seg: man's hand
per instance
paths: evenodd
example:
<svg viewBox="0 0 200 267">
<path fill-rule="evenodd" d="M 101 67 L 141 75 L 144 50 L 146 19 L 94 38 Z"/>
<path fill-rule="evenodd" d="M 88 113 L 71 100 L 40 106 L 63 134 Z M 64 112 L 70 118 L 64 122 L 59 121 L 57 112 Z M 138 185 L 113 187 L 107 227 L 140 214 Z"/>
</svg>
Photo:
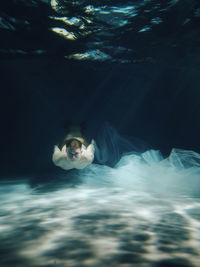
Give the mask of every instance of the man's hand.
<svg viewBox="0 0 200 267">
<path fill-rule="evenodd" d="M 96 145 L 95 141 L 93 140 L 95 139 L 92 139 L 91 144 Z"/>
<path fill-rule="evenodd" d="M 59 152 L 60 152 L 60 150 L 58 146 L 56 144 L 54 147 L 54 153 Z"/>
</svg>

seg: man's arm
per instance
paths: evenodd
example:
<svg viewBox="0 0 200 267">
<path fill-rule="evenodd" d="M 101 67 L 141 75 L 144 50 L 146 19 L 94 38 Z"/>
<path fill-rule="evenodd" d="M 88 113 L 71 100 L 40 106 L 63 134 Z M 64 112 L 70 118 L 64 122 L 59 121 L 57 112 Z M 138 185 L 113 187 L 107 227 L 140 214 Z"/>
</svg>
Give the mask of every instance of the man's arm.
<svg viewBox="0 0 200 267">
<path fill-rule="evenodd" d="M 93 139 L 91 143 L 84 152 L 83 155 L 84 159 L 88 162 L 88 164 L 92 162 L 94 158 L 95 147 L 94 146 L 95 143 Z"/>
<path fill-rule="evenodd" d="M 54 148 L 54 152 L 52 157 L 52 161 L 53 161 L 55 165 L 58 165 L 60 160 L 64 159 L 62 158 L 67 158 L 66 147 L 67 146 L 63 146 L 62 150 L 59 149 L 57 145 L 55 145 Z"/>
</svg>

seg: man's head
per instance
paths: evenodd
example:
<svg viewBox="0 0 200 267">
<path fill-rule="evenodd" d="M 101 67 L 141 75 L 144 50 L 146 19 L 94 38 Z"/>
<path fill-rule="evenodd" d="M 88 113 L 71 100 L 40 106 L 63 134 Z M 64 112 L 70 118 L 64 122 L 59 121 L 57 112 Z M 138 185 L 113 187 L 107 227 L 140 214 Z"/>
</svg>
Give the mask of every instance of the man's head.
<svg viewBox="0 0 200 267">
<path fill-rule="evenodd" d="M 81 155 L 81 150 L 82 144 L 79 140 L 75 139 L 71 139 L 66 141 L 66 151 L 68 155 L 69 158 L 74 161 L 75 160 L 80 159 Z"/>
</svg>

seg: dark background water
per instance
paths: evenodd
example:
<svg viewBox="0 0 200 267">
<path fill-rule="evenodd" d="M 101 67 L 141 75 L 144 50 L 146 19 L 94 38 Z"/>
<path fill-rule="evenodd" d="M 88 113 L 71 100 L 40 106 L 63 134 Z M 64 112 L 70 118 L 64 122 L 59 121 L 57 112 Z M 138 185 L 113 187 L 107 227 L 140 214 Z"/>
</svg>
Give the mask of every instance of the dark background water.
<svg viewBox="0 0 200 267">
<path fill-rule="evenodd" d="M 160 149 L 166 156 L 173 147 L 193 150 L 200 153 L 199 139 L 200 133 L 199 117 L 200 111 L 200 27 L 200 6 L 198 1 L 129 1 L 108 2 L 98 1 L 57 1 L 58 6 L 53 5 L 53 1 L 13 1 L 1 3 L 0 11 L 1 59 L 0 63 L 1 83 L 1 171 L 2 175 L 8 174 L 25 173 L 52 168 L 51 157 L 53 146 L 64 134 L 63 125 L 64 120 L 69 118 L 73 120 L 86 120 L 92 132 L 96 134 L 101 124 L 105 121 L 109 121 L 121 134 L 140 138 L 148 142 L 154 149 Z M 52 27 L 62 27 L 75 35 L 75 41 L 65 38 L 52 31 Z M 71 18 L 77 18 L 77 22 L 67 24 L 57 18 L 66 17 Z M 127 11 L 126 7 L 132 7 L 131 12 Z M 78 52 L 79 58 L 75 56 Z M 90 8 L 91 12 L 86 11 Z"/>
<path fill-rule="evenodd" d="M 1 106 L 0 195 L 0 266 L 61 266 L 100 266 L 152 266 L 199 266 L 200 251 L 199 228 L 199 154 L 185 153 L 180 150 L 174 150 L 169 166 L 167 161 L 156 163 L 156 156 L 147 153 L 145 162 L 133 154 L 123 158 L 121 164 L 115 169 L 103 165 L 93 164 L 83 170 L 74 170 L 67 172 L 55 167 L 51 160 L 53 147 L 64 134 L 63 124 L 65 119 L 80 121 L 85 120 L 88 125 L 88 133 L 95 138 L 104 122 L 108 121 L 122 135 L 139 138 L 147 142 L 150 147 L 160 150 L 166 157 L 173 147 L 196 151 L 200 153 L 199 139 L 200 133 L 199 118 L 200 112 L 200 7 L 199 0 L 139 0 L 135 1 L 81 0 L 8 0 L 0 4 L 0 48 Z M 184 170 L 182 164 L 189 168 Z"/>
</svg>

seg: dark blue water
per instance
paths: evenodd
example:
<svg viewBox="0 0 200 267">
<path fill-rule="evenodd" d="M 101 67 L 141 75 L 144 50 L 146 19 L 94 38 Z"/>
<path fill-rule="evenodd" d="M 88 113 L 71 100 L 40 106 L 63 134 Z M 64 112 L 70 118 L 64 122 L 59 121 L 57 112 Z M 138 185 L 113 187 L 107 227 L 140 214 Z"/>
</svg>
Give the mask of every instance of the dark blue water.
<svg viewBox="0 0 200 267">
<path fill-rule="evenodd" d="M 174 57 L 181 58 L 186 51 L 191 51 L 199 46 L 199 37 L 198 39 L 199 27 L 200 7 L 198 1 L 177 0 L 151 1 L 86 1 L 49 0 L 13 1 L 2 3 L 1 8 L 1 23 L 0 23 L 2 39 L 1 46 L 1 55 L 7 57 L 54 56 L 83 61 L 101 61 L 128 63 L 154 62 L 160 58 L 168 60 L 169 53 L 172 61 Z"/>
<path fill-rule="evenodd" d="M 200 207 L 199 200 L 200 184 L 199 179 L 200 128 L 199 124 L 200 108 L 199 77 L 200 53 L 199 46 L 200 6 L 199 1 L 176 0 L 156 1 L 116 1 L 12 0 L 0 4 L 0 39 L 1 111 L 0 196 L 1 201 L 0 218 L 0 266 L 65 266 L 70 267 L 93 266 L 199 266 L 200 252 Z M 100 132 L 108 144 L 105 162 L 96 162 L 82 171 L 74 170 L 67 172 L 54 166 L 51 159 L 54 145 L 59 142 L 65 133 L 63 126 L 65 119 L 75 121 L 86 121 L 88 138 L 93 138 L 97 141 Z M 109 134 L 101 130 L 106 120 L 115 130 Z M 124 145 L 131 142 L 131 149 L 126 149 L 127 154 L 122 157 Z M 126 142 L 118 142 L 122 135 Z"/>
</svg>

